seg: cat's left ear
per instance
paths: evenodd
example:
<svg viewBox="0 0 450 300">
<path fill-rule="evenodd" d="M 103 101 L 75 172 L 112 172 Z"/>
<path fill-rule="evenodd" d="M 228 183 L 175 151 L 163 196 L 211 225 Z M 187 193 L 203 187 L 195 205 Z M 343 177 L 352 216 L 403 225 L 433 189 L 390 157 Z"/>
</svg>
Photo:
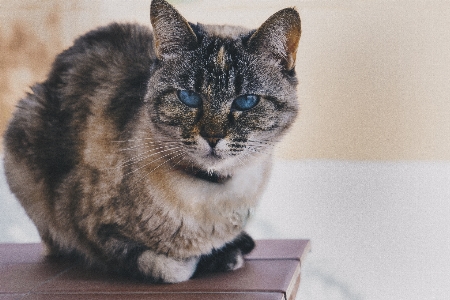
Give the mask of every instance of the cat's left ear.
<svg viewBox="0 0 450 300">
<path fill-rule="evenodd" d="M 176 55 L 183 51 L 187 51 L 195 49 L 197 46 L 197 38 L 195 34 L 186 19 L 172 6 L 164 0 L 154 0 L 151 2 L 150 13 L 150 18 L 154 33 L 154 44 L 157 57 L 160 59 Z"/>
<path fill-rule="evenodd" d="M 248 43 L 250 51 L 259 52 L 264 52 L 274 56 L 278 59 L 281 59 L 283 65 L 287 70 L 291 70 L 295 67 L 296 54 L 301 34 L 301 21 L 298 12 L 293 8 L 286 8 L 275 13 L 260 26 L 253 34 L 250 38 Z"/>
</svg>

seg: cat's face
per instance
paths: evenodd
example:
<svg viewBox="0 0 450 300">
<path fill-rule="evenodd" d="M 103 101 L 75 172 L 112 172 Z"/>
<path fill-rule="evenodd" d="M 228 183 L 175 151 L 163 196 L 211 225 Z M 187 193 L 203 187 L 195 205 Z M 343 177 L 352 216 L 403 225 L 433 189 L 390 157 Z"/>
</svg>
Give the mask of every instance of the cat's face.
<svg viewBox="0 0 450 300">
<path fill-rule="evenodd" d="M 249 159 L 261 153 L 271 152 L 274 145 L 293 121 L 297 113 L 296 84 L 295 73 L 286 58 L 282 59 L 270 52 L 258 51 L 259 43 L 266 47 L 265 35 L 246 32 L 239 28 L 225 26 L 215 27 L 189 24 L 182 19 L 169 20 L 176 23 L 174 27 L 181 24 L 184 28 L 175 32 L 160 32 L 158 22 L 161 18 L 152 17 L 155 34 L 156 51 L 159 57 L 159 66 L 149 82 L 149 92 L 146 98 L 151 120 L 152 132 L 157 140 L 172 143 L 183 165 L 191 164 L 196 168 L 225 175 L 232 173 L 233 168 L 242 164 Z M 182 36 L 182 45 L 172 44 L 165 48 L 164 35 L 174 36 L 176 34 Z M 171 8 L 164 4 L 163 8 L 152 5 L 152 14 L 165 14 L 164 8 Z"/>
</svg>

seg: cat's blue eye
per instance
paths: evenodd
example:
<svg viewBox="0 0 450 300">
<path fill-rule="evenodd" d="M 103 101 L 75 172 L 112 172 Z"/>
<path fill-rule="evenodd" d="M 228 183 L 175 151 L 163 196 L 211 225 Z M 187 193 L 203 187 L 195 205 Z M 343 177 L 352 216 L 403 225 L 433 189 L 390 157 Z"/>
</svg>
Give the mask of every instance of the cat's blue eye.
<svg viewBox="0 0 450 300">
<path fill-rule="evenodd" d="M 244 95 L 240 96 L 234 100 L 232 107 L 233 109 L 242 111 L 247 110 L 248 110 L 254 107 L 258 104 L 260 99 L 259 97 L 260 96 L 248 94 L 250 95 Z"/>
<path fill-rule="evenodd" d="M 202 104 L 202 100 L 199 94 L 196 93 L 192 91 L 184 90 L 179 90 L 177 94 L 180 101 L 189 107 L 194 108 L 199 108 Z"/>
</svg>

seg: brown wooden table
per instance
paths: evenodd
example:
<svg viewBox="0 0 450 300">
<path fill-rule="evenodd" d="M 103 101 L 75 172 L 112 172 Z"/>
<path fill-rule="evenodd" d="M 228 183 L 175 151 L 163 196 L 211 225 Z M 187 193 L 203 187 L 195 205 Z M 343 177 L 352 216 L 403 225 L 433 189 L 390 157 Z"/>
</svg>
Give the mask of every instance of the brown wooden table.
<svg viewBox="0 0 450 300">
<path fill-rule="evenodd" d="M 298 289 L 300 281 L 301 264 L 310 247 L 310 242 L 306 240 L 257 240 L 255 250 L 246 257 L 246 262 L 243 268 L 232 272 L 210 274 L 181 283 L 175 284 L 152 284 L 135 281 L 91 270 L 87 270 L 78 264 L 65 261 L 58 261 L 42 257 L 42 249 L 40 244 L 0 244 L 0 300 L 9 299 L 160 299 L 194 299 L 201 300 L 205 299 L 268 300 L 294 299 Z"/>
</svg>

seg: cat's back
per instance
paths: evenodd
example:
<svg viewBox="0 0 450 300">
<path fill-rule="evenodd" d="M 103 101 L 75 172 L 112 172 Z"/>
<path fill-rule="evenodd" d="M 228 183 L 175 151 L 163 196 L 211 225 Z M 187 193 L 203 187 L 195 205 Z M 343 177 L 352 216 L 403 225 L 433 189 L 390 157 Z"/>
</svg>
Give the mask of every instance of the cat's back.
<svg viewBox="0 0 450 300">
<path fill-rule="evenodd" d="M 80 160 L 87 129 L 86 120 L 95 113 L 96 107 L 102 111 L 96 118 L 101 119 L 109 115 L 114 124 L 114 130 L 118 131 L 124 128 L 129 120 L 139 107 L 145 94 L 152 64 L 155 60 L 151 30 L 147 27 L 135 24 L 122 24 L 114 23 L 94 30 L 76 39 L 72 46 L 57 56 L 46 81 L 31 87 L 32 92 L 20 101 L 4 136 L 5 166 L 11 188 L 19 187 L 27 183 L 17 178 L 26 173 L 36 182 L 41 182 L 51 191 L 59 182 Z M 20 165 L 27 169 L 19 171 Z"/>
<path fill-rule="evenodd" d="M 97 102 L 101 99 L 108 104 L 115 105 L 115 101 L 123 97 L 124 90 L 130 87 L 131 83 L 135 84 L 140 80 L 139 84 L 140 92 L 145 94 L 146 84 L 142 85 L 142 81 L 147 82 L 150 75 L 151 64 L 156 60 L 153 46 L 152 33 L 148 27 L 136 24 L 125 24 L 113 23 L 107 26 L 91 31 L 75 40 L 72 46 L 57 56 L 47 80 L 43 85 L 52 92 L 56 92 L 63 109 L 71 109 L 70 105 L 74 105 L 73 102 L 77 102 L 76 109 L 82 106 L 87 107 L 93 102 Z M 107 92 L 110 97 L 96 97 L 102 92 Z"/>
<path fill-rule="evenodd" d="M 152 33 L 148 27 L 136 24 L 125 24 L 113 23 L 107 26 L 100 27 L 76 39 L 71 47 L 60 54 L 55 61 L 47 82 L 51 85 L 65 80 L 63 76 L 68 75 L 67 81 L 71 82 L 79 80 L 85 84 L 88 80 L 93 82 L 90 87 L 95 87 L 100 84 L 104 84 L 110 80 L 117 80 L 119 76 L 132 75 L 132 73 L 139 72 L 143 70 L 149 70 L 151 61 L 155 58 L 152 41 Z"/>
</svg>

